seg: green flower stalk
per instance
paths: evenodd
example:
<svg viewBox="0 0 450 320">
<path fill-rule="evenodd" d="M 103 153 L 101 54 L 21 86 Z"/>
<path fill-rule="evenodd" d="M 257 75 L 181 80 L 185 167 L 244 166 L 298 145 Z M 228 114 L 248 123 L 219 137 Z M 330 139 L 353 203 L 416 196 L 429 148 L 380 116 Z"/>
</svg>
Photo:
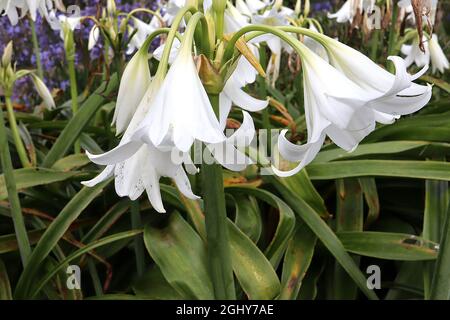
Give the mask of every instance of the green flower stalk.
<svg viewBox="0 0 450 320">
<path fill-rule="evenodd" d="M 38 40 L 36 32 L 35 23 L 31 18 L 30 16 L 29 22 L 31 27 L 32 37 L 33 49 L 36 59 L 37 74 L 42 80 L 44 77 L 43 69 L 42 67 L 40 49 Z"/>
<path fill-rule="evenodd" d="M 72 114 L 75 115 L 78 110 L 78 94 L 76 74 L 75 65 L 75 44 L 73 35 L 73 31 L 68 23 L 64 22 L 62 26 L 64 37 L 64 45 L 67 63 L 68 65 L 69 78 L 71 98 L 71 104 Z M 74 144 L 74 154 L 80 153 L 81 149 L 79 139 Z"/>
</svg>

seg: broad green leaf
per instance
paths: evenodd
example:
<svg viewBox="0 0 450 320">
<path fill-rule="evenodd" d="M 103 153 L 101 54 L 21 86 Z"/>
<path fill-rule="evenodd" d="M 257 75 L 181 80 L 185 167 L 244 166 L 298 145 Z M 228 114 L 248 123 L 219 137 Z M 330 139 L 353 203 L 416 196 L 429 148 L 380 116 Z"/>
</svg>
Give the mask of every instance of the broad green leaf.
<svg viewBox="0 0 450 320">
<path fill-rule="evenodd" d="M 272 266 L 269 261 L 254 243 L 230 220 L 228 220 L 231 251 L 231 256 L 233 269 L 240 284 L 250 300 L 266 300 L 273 299 L 280 293 L 280 282 Z"/>
<path fill-rule="evenodd" d="M 444 181 L 426 180 L 425 185 L 425 207 L 423 219 L 423 224 L 422 237 L 427 240 L 438 242 L 441 240 L 441 229 L 445 219 L 447 210 L 448 194 L 448 182 Z M 433 277 L 434 265 L 434 261 L 425 263 L 424 269 L 424 289 L 425 299 L 429 299 Z"/>
<path fill-rule="evenodd" d="M 41 264 L 63 236 L 70 226 L 83 211 L 103 190 L 111 180 L 110 179 L 91 188 L 85 187 L 76 194 L 63 209 L 48 227 L 36 246 L 33 250 L 28 263 L 20 277 L 15 290 L 15 298 L 20 299 L 27 298 L 32 285 Z"/>
<path fill-rule="evenodd" d="M 363 231 L 363 197 L 361 188 L 358 179 L 349 178 L 336 180 L 336 224 L 335 229 L 337 232 L 352 231 Z M 356 299 L 358 294 L 356 285 L 352 282 L 350 277 L 337 261 L 335 263 L 334 267 L 333 288 L 333 298 L 339 300 L 352 300 Z M 354 256 L 353 258 L 358 267 L 360 262 L 360 257 Z"/>
<path fill-rule="evenodd" d="M 233 270 L 238 280 L 249 299 L 270 299 L 274 297 L 279 293 L 280 287 L 279 281 L 271 264 L 259 249 L 232 221 L 228 219 L 228 228 L 230 240 L 230 251 Z M 201 209 L 198 201 L 188 199 L 180 195 L 181 198 L 185 204 L 189 216 L 201 238 L 206 242 L 206 235 L 204 221 L 204 215 Z"/>
<path fill-rule="evenodd" d="M 235 186 L 231 186 L 224 189 L 228 192 L 232 192 L 234 194 L 246 194 L 251 195 L 265 202 L 271 206 L 278 209 L 279 215 L 279 219 L 277 228 L 275 234 L 270 243 L 264 252 L 274 268 L 276 269 L 281 260 L 287 246 L 287 243 L 293 233 L 295 225 L 295 216 L 291 209 L 280 198 L 269 192 L 264 190 L 251 187 Z"/>
<path fill-rule="evenodd" d="M 447 208 L 442 230 L 442 234 L 438 256 L 435 266 L 430 293 L 430 299 L 437 300 L 450 300 L 450 201 Z"/>
<path fill-rule="evenodd" d="M 320 163 L 312 164 L 307 167 L 310 178 L 314 180 L 334 179 L 352 177 L 373 176 L 396 177 L 402 177 L 426 179 L 445 180 L 450 181 L 450 162 L 428 161 L 411 161 L 389 160 L 349 160 L 347 161 L 340 161 L 325 163 Z"/>
<path fill-rule="evenodd" d="M 303 280 L 310 266 L 314 252 L 314 250 L 317 240 L 317 238 L 307 225 L 302 222 L 298 222 L 294 234 L 290 240 L 284 258 L 281 282 L 282 283 L 282 287 L 279 299 L 286 300 L 296 300 L 302 284 Z"/>
<path fill-rule="evenodd" d="M 76 176 L 80 174 L 79 172 L 64 172 L 50 169 L 34 168 L 23 168 L 14 170 L 14 175 L 16 183 L 17 189 L 19 190 L 41 185 L 49 184 L 51 183 L 63 181 L 69 178 Z M 3 173 L 0 177 L 0 200 L 4 200 L 8 198 L 4 177 Z"/>
<path fill-rule="evenodd" d="M 78 111 L 64 128 L 54 144 L 47 154 L 42 164 L 42 167 L 51 167 L 57 160 L 62 158 L 77 139 L 82 131 L 92 118 L 97 110 L 102 106 L 105 101 L 105 97 L 112 93 L 118 87 L 118 79 L 116 75 L 113 75 L 107 83 L 103 83 L 82 105 Z"/>
<path fill-rule="evenodd" d="M 140 277 L 134 281 L 133 290 L 137 296 L 152 300 L 175 300 L 182 299 L 185 297 L 182 296 L 172 287 L 170 285 L 164 277 L 160 269 L 154 264 L 152 267 L 145 271 L 144 275 Z"/>
<path fill-rule="evenodd" d="M 0 258 L 0 300 L 12 300 L 12 296 L 10 283 L 8 274 L 6 268 L 6 267 L 2 260 Z"/>
<path fill-rule="evenodd" d="M 269 180 L 283 196 L 283 197 L 293 209 L 296 215 L 306 223 L 341 265 L 349 274 L 364 294 L 371 299 L 378 299 L 375 293 L 367 287 L 365 277 L 346 250 L 341 242 L 329 227 L 320 217 L 304 200 L 293 193 L 274 178 L 268 177 Z"/>
<path fill-rule="evenodd" d="M 64 171 L 64 172 L 79 168 L 84 166 L 91 162 L 90 161 L 86 154 L 73 154 L 66 157 L 59 159 L 52 167 L 52 169 L 59 171 Z"/>
<path fill-rule="evenodd" d="M 414 235 L 397 233 L 377 232 L 365 231 L 367 232 L 342 232 L 336 233 L 339 239 L 348 251 L 356 254 L 383 259 L 407 261 L 430 260 L 436 259 L 438 250 L 438 245 L 434 242 L 428 241 L 420 237 Z"/>
<path fill-rule="evenodd" d="M 260 237 L 262 230 L 262 220 L 257 201 L 254 197 L 248 197 L 241 195 L 234 195 L 233 198 L 236 208 L 235 223 L 238 228 L 245 234 L 255 243 L 257 243 Z"/>
<path fill-rule="evenodd" d="M 163 226 L 153 226 L 149 224 L 145 227 L 144 234 L 144 239 L 145 245 L 150 255 L 154 260 L 160 269 L 168 283 L 184 297 L 188 299 L 213 299 L 214 295 L 212 284 L 208 271 L 205 245 L 199 236 L 181 216 L 177 211 L 168 216 Z"/>
</svg>

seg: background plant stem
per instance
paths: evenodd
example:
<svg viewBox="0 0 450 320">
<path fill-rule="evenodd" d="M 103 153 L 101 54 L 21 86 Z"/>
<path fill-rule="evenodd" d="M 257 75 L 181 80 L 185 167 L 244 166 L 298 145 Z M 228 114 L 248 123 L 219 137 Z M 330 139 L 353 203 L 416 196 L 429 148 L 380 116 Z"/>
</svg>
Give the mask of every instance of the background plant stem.
<svg viewBox="0 0 450 320">
<path fill-rule="evenodd" d="M 235 291 L 233 274 L 231 261 L 230 246 L 227 224 L 227 219 L 223 181 L 222 166 L 216 163 L 210 164 L 203 163 L 201 171 L 202 185 L 204 204 L 205 220 L 207 244 L 207 253 L 211 277 L 213 282 L 215 299 L 235 299 Z M 218 95 L 210 95 L 210 100 L 217 115 L 218 109 Z M 205 147 L 205 152 L 208 152 Z"/>
<path fill-rule="evenodd" d="M 67 62 L 68 60 L 69 78 L 70 83 L 71 99 L 71 104 L 73 116 L 75 115 L 78 110 L 78 97 L 77 82 L 76 77 L 75 64 L 74 57 L 68 57 Z M 74 144 L 74 152 L 76 153 L 80 153 L 81 147 L 80 149 L 80 144 L 79 140 L 76 140 Z"/>
<path fill-rule="evenodd" d="M 25 266 L 31 253 L 31 248 L 23 218 L 19 198 L 17 192 L 13 169 L 8 143 L 2 108 L 0 108 L 0 146 L 1 162 L 10 206 L 10 210 L 20 253 L 22 264 L 25 268 Z"/>
<path fill-rule="evenodd" d="M 15 146 L 20 159 L 21 163 L 24 168 L 31 167 L 31 164 L 28 158 L 27 153 L 22 140 L 18 129 L 14 112 L 10 96 L 6 96 L 5 99 L 7 109 L 8 119 Z"/>
<path fill-rule="evenodd" d="M 36 32 L 35 23 L 30 17 L 29 19 L 30 23 L 32 36 L 33 48 L 36 60 L 37 73 L 39 77 L 43 80 L 44 80 L 44 76 L 42 66 L 41 60 L 40 49 L 38 40 Z"/>
</svg>

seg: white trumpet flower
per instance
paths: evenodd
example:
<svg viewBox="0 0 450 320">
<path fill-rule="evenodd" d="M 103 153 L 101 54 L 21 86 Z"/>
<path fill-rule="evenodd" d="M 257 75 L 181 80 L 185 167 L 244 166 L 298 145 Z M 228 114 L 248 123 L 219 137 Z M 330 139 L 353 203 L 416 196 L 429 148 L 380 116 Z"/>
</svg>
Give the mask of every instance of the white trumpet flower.
<svg viewBox="0 0 450 320">
<path fill-rule="evenodd" d="M 138 18 L 132 17 L 133 24 L 136 31 L 134 35 L 131 39 L 127 49 L 127 54 L 131 54 L 135 51 L 139 49 L 145 41 L 146 38 L 153 32 L 160 27 L 160 23 L 159 19 L 154 15 L 151 20 L 148 24 Z M 129 33 L 131 34 L 134 30 L 130 26 Z"/>
<path fill-rule="evenodd" d="M 327 13 L 327 17 L 331 19 L 335 19 L 339 23 L 352 22 L 354 17 L 357 13 L 368 12 L 372 12 L 375 4 L 375 0 L 347 0 L 339 10 L 335 13 Z"/>
<path fill-rule="evenodd" d="M 408 74 L 403 60 L 399 57 L 389 57 L 396 65 L 396 76 L 392 75 L 355 50 L 327 37 L 328 41 L 321 41 L 328 51 L 331 62 L 335 68 L 308 50 L 304 50 L 302 57 L 304 86 L 304 101 L 306 121 L 308 133 L 307 143 L 300 145 L 291 144 L 285 137 L 286 131 L 282 132 L 278 143 L 279 151 L 284 158 L 290 161 L 301 161 L 296 167 L 289 171 L 283 171 L 273 168 L 276 174 L 282 176 L 289 176 L 296 173 L 313 160 L 327 135 L 340 147 L 348 151 L 354 150 L 362 139 L 375 129 L 375 122 L 391 123 L 401 115 L 412 113 L 423 107 L 431 97 L 431 87 L 415 84 L 411 82 L 425 72 L 425 67 L 419 74 L 412 76 Z"/>
<path fill-rule="evenodd" d="M 358 51 L 336 40 L 315 32 L 314 36 L 326 49 L 332 65 L 342 72 L 345 76 L 365 90 L 368 95 L 375 97 L 375 99 L 371 100 L 368 106 L 373 109 L 378 117 L 380 112 L 384 113 L 383 117 L 390 115 L 391 122 L 395 120 L 397 116 L 408 114 L 415 112 L 427 104 L 431 97 L 431 86 L 427 85 L 426 86 L 413 83 L 419 77 L 427 71 L 427 65 L 418 73 L 412 76 L 407 73 L 406 66 L 406 61 L 399 57 L 388 57 L 395 64 L 396 74 L 392 74 L 375 63 L 366 56 Z"/>
<path fill-rule="evenodd" d="M 161 212 L 165 212 L 160 193 L 159 181 L 161 177 L 169 177 L 173 179 L 181 192 L 187 197 L 191 199 L 199 198 L 192 193 L 189 181 L 181 163 L 174 163 L 172 160 L 172 150 L 161 150 L 155 147 L 151 144 L 145 144 L 141 141 L 131 141 L 132 136 L 144 117 L 152 106 L 152 102 L 157 94 L 161 87 L 162 81 L 159 77 L 154 77 L 152 81 L 140 102 L 138 107 L 127 129 L 124 134 L 118 147 L 106 153 L 99 155 L 94 155 L 87 153 L 90 159 L 95 163 L 108 166 L 96 177 L 91 180 L 82 183 L 87 186 L 93 186 L 113 176 L 115 177 L 115 185 L 116 193 L 120 196 L 127 196 L 134 201 L 146 190 L 150 202 L 156 211 Z"/>
<path fill-rule="evenodd" d="M 235 131 L 232 135 L 222 142 L 214 144 L 208 144 L 207 147 L 215 159 L 223 166 L 229 170 L 234 171 L 242 171 L 249 165 L 254 163 L 250 158 L 246 156 L 244 152 L 239 149 L 249 146 L 254 138 L 255 134 L 255 130 L 253 121 L 249 113 L 243 110 L 243 121 L 239 129 Z"/>
<path fill-rule="evenodd" d="M 233 103 L 243 109 L 253 112 L 259 111 L 268 106 L 268 100 L 260 100 L 253 97 L 241 89 L 248 84 L 253 83 L 256 79 L 257 71 L 244 56 L 241 56 L 234 71 L 227 81 L 222 92 L 219 97 L 220 101 L 220 116 L 219 116 L 221 128 L 225 128 L 227 118 Z M 249 44 L 249 47 L 254 55 L 257 59 L 259 56 L 256 46 Z"/>
<path fill-rule="evenodd" d="M 2 15 L 6 15 L 10 21 L 11 25 L 15 25 L 18 23 L 19 19 L 23 17 L 25 15 L 25 11 L 26 3 L 22 0 L 0 0 L 0 12 L 4 12 L 3 13 Z M 20 9 L 22 13 L 20 17 L 17 9 Z"/>
<path fill-rule="evenodd" d="M 98 41 L 99 37 L 99 33 L 100 31 L 97 25 L 94 24 L 89 33 L 88 46 L 88 50 L 91 51 L 94 47 Z"/>
<path fill-rule="evenodd" d="M 429 48 L 432 67 L 432 71 L 434 74 L 437 70 L 441 73 L 444 73 L 445 69 L 449 69 L 449 62 L 440 45 L 439 44 L 436 34 L 433 34 L 429 42 Z"/>
<path fill-rule="evenodd" d="M 161 87 L 156 96 L 148 113 L 136 134 L 146 142 L 158 147 L 165 145 L 173 146 L 186 153 L 196 139 L 206 143 L 218 143 L 224 141 L 225 137 L 221 129 L 205 90 L 198 75 L 191 52 L 191 45 L 186 41 L 181 47 Z"/>
<path fill-rule="evenodd" d="M 120 83 L 117 100 L 112 122 L 116 125 L 116 132 L 119 134 L 124 131 L 127 127 L 150 84 L 151 78 L 147 57 L 147 52 L 142 51 L 138 51 L 129 62 L 124 71 Z"/>
<path fill-rule="evenodd" d="M 417 37 L 413 41 L 411 45 L 402 45 L 401 51 L 405 56 L 405 63 L 407 67 L 408 67 L 414 63 L 419 67 L 424 67 L 430 63 L 430 56 L 429 45 L 427 40 L 424 35 L 422 39 L 423 47 L 424 45 L 425 52 L 422 52 L 419 46 L 419 41 Z"/>
</svg>

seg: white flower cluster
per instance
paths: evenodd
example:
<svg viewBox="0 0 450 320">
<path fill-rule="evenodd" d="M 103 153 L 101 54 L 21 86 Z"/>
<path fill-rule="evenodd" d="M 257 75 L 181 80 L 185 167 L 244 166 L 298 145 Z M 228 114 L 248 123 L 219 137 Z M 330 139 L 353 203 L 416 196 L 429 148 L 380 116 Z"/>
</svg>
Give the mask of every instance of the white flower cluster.
<svg viewBox="0 0 450 320">
<path fill-rule="evenodd" d="M 244 165 L 225 161 L 228 153 L 240 152 L 238 148 L 250 143 L 255 131 L 252 118 L 247 111 L 256 112 L 266 107 L 268 101 L 254 98 L 242 89 L 247 85 L 254 82 L 257 73 L 252 64 L 243 56 L 239 58 L 219 95 L 219 110 L 216 115 L 194 61 L 200 59 L 195 53 L 202 44 L 193 41 L 192 17 L 188 22 L 175 25 L 175 30 L 185 29 L 180 41 L 167 42 L 165 46 L 157 49 L 153 56 L 160 60 L 158 71 L 152 76 L 149 69 L 147 48 L 143 46 L 135 54 L 124 71 L 120 85 L 113 122 L 118 134 L 124 133 L 117 148 L 100 155 L 87 154 L 92 161 L 106 167 L 97 177 L 83 184 L 92 186 L 114 175 L 117 195 L 137 199 L 145 190 L 153 207 L 160 212 L 164 212 L 159 183 L 161 177 L 171 177 L 182 193 L 189 198 L 195 199 L 186 172 L 193 175 L 198 171 L 190 157 L 190 149 L 196 141 L 203 142 L 214 158 L 230 170 L 241 170 L 253 162 L 241 153 L 246 160 Z M 411 75 L 406 71 L 407 63 L 400 57 L 390 57 L 396 68 L 395 75 L 390 73 L 358 51 L 320 33 L 314 28 L 297 28 L 304 35 L 302 43 L 289 26 L 299 12 L 282 6 L 280 2 L 270 3 L 257 0 L 238 0 L 233 4 L 228 1 L 224 16 L 224 33 L 231 34 L 250 26 L 265 26 L 275 31 L 255 35 L 247 44 L 254 58 L 258 59 L 257 46 L 266 43 L 273 55 L 268 65 L 272 76 L 271 82 L 275 85 L 279 69 L 282 50 L 289 52 L 295 51 L 300 57 L 303 75 L 304 107 L 308 134 L 306 143 L 300 145 L 289 142 L 284 131 L 278 142 L 279 151 L 286 160 L 300 163 L 291 171 L 281 171 L 273 166 L 273 171 L 280 176 L 288 176 L 297 173 L 314 159 L 327 136 L 340 147 L 351 152 L 375 127 L 376 122 L 387 124 L 393 122 L 402 115 L 413 113 L 423 107 L 431 98 L 431 86 L 417 84 L 413 82 L 427 70 L 426 66 L 417 74 Z M 232 137 L 226 137 L 224 131 L 227 117 L 233 104 L 243 109 L 243 124 Z M 165 5 L 162 17 L 167 25 L 175 22 L 178 11 L 186 5 L 184 0 L 172 0 Z M 135 25 L 139 33 L 134 46 L 138 47 L 152 31 L 160 27 L 157 23 L 147 25 L 135 20 Z M 203 12 L 210 10 L 212 6 L 205 0 Z"/>
</svg>

